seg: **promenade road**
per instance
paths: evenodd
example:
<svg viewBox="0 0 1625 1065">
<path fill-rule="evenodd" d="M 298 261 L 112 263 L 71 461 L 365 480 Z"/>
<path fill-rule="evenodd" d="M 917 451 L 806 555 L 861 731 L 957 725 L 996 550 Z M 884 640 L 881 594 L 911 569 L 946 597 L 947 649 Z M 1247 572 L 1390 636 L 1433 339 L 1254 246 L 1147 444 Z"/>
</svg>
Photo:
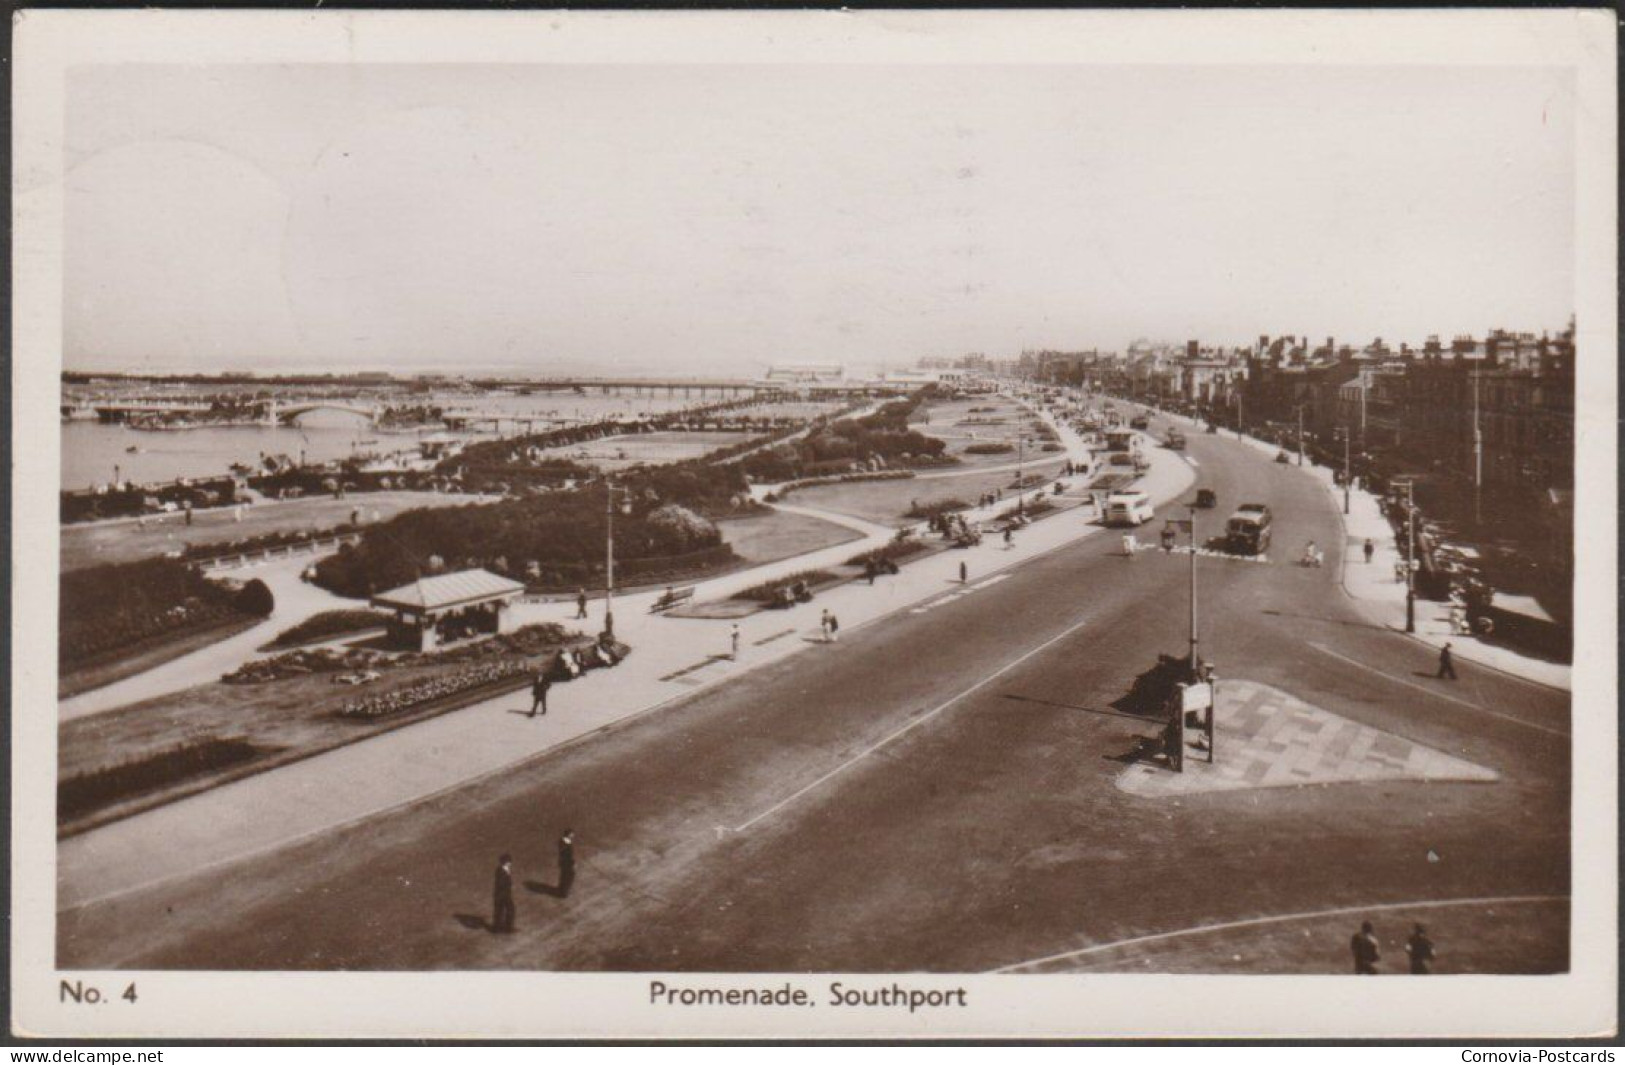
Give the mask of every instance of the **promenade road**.
<svg viewBox="0 0 1625 1065">
<path fill-rule="evenodd" d="M 1339 587 L 1340 521 L 1325 490 L 1304 472 L 1269 462 L 1243 443 L 1193 436 L 1187 456 L 1222 505 L 1198 516 L 1205 534 L 1242 500 L 1267 501 L 1276 512 L 1278 556 L 1312 538 L 1329 549 L 1326 569 L 1201 557 L 1202 650 L 1226 679 L 1277 688 L 1319 710 L 1490 770 L 1493 780 L 1371 782 L 1146 797 L 1119 787 L 1128 759 L 1159 723 L 1124 711 L 1121 699 L 1160 653 L 1185 653 L 1189 557 L 1150 551 L 1126 560 L 1114 535 L 1075 539 L 1013 568 L 842 630 L 839 644 L 817 646 L 444 793 L 288 845 L 67 908 L 59 916 L 59 963 L 66 967 L 306 969 L 990 970 L 1142 936 L 1281 915 L 1446 899 L 1567 895 L 1569 859 L 1569 698 L 1462 662 L 1457 684 L 1432 680 L 1433 652 L 1364 619 Z M 491 866 L 499 851 L 513 852 L 521 885 L 517 934 L 485 932 Z M 577 831 L 578 877 L 569 899 L 554 897 L 552 841 L 566 824 Z M 1559 904 L 1547 945 L 1518 964 L 1547 971 L 1566 964 L 1567 910 Z M 469 729 L 493 727 L 475 716 L 449 715 Z M 356 788 L 355 779 L 335 774 L 328 787 Z"/>
</svg>

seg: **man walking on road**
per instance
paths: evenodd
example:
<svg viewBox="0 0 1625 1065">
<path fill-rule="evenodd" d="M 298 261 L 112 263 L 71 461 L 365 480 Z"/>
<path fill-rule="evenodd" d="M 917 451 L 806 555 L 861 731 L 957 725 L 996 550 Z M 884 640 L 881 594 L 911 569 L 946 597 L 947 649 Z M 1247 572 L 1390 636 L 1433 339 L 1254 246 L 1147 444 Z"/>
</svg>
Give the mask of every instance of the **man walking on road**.
<svg viewBox="0 0 1625 1065">
<path fill-rule="evenodd" d="M 575 878 L 575 862 L 573 848 L 573 830 L 567 827 L 558 839 L 558 892 L 560 898 L 568 898 Z"/>
<path fill-rule="evenodd" d="M 541 714 L 545 716 L 547 709 L 547 699 L 551 681 L 547 676 L 545 670 L 537 672 L 533 681 L 532 690 L 533 703 L 529 713 L 530 718 L 536 716 L 539 706 Z"/>
<path fill-rule="evenodd" d="M 500 856 L 495 874 L 494 887 L 492 931 L 498 933 L 510 933 L 514 931 L 515 913 L 513 894 L 513 879 L 510 855 L 505 853 Z"/>
<path fill-rule="evenodd" d="M 1441 649 L 1439 656 L 1439 666 L 1436 675 L 1437 679 L 1447 678 L 1453 680 L 1457 679 L 1456 673 L 1453 667 L 1453 662 L 1451 650 L 1452 644 L 1447 641 Z"/>
<path fill-rule="evenodd" d="M 577 610 L 576 619 L 586 619 L 588 598 L 584 588 L 578 589 L 577 602 Z"/>
<path fill-rule="evenodd" d="M 967 564 L 962 560 L 959 565 L 959 580 L 962 585 L 968 581 L 968 571 Z"/>
<path fill-rule="evenodd" d="M 822 611 L 820 618 L 820 624 L 821 634 L 823 642 L 827 643 L 831 642 L 832 637 L 831 626 L 831 616 L 829 611 L 826 609 Z"/>
<path fill-rule="evenodd" d="M 1363 550 L 1365 562 L 1368 566 L 1371 562 L 1375 551 L 1375 546 L 1372 539 L 1368 538 L 1364 540 Z"/>
<path fill-rule="evenodd" d="M 1436 955 L 1434 945 L 1426 933 L 1423 925 L 1415 923 L 1413 934 L 1405 945 L 1405 949 L 1410 959 L 1410 972 L 1414 975 L 1426 975 L 1431 973 L 1431 965 Z"/>
<path fill-rule="evenodd" d="M 731 628 L 730 637 L 731 652 L 730 657 L 734 660 L 738 659 L 740 644 L 740 629 L 738 624 L 734 623 Z"/>
<path fill-rule="evenodd" d="M 1351 950 L 1354 962 L 1354 971 L 1356 975 L 1377 975 L 1376 964 L 1380 958 L 1380 954 L 1372 923 L 1368 921 L 1362 923 L 1360 931 L 1351 938 Z"/>
</svg>

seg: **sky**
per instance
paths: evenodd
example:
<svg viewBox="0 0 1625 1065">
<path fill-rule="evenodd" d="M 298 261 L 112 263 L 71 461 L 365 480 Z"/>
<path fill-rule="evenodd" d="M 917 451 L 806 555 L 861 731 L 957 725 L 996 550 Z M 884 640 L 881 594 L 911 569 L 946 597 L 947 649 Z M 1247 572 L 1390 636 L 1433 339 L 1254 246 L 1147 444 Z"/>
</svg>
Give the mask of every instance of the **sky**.
<svg viewBox="0 0 1625 1065">
<path fill-rule="evenodd" d="M 1562 329 L 1574 309 L 1574 113 L 1568 72 L 1534 67 L 354 65 L 84 66 L 71 72 L 65 126 L 64 367 L 76 370 L 341 370 L 754 374 L 779 361 L 840 361 L 855 369 L 912 365 L 918 357 L 1040 348 L 1121 350 L 1136 338 L 1240 345 L 1265 334 L 1420 342 L 1426 335 Z"/>
</svg>

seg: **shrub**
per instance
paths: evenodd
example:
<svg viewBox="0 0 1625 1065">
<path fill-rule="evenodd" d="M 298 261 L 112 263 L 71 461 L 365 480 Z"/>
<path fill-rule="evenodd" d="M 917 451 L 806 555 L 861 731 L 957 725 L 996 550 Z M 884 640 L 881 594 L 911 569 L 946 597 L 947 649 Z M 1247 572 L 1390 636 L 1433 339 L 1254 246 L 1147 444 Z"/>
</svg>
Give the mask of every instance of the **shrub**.
<svg viewBox="0 0 1625 1065">
<path fill-rule="evenodd" d="M 242 617 L 230 592 L 204 578 L 196 569 L 172 559 L 156 558 L 127 563 L 98 566 L 63 573 L 59 579 L 59 667 L 65 668 L 163 634 L 194 629 Z"/>
<path fill-rule="evenodd" d="M 964 450 L 966 454 L 981 455 L 1006 454 L 1015 450 L 1014 445 L 1006 442 L 980 442 L 967 446 Z"/>
<path fill-rule="evenodd" d="M 234 606 L 243 613 L 261 617 L 266 617 L 273 613 L 275 606 L 275 598 L 268 586 L 261 579 L 255 578 L 243 585 L 234 596 Z"/>
<path fill-rule="evenodd" d="M 383 612 L 370 610 L 349 609 L 325 611 L 314 615 L 278 634 L 272 644 L 279 646 L 288 646 L 309 642 L 343 634 L 386 626 L 389 616 Z"/>
</svg>

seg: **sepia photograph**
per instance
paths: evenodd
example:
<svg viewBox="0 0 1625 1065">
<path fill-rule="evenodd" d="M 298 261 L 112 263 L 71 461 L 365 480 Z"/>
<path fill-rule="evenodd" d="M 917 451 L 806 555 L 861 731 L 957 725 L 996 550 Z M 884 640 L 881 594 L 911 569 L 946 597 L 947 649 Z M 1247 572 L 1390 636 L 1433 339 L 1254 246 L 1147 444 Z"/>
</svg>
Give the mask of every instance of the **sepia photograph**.
<svg viewBox="0 0 1625 1065">
<path fill-rule="evenodd" d="M 27 12 L 18 23 L 12 793 L 16 1035 L 952 1036 L 1253 1034 L 1603 1034 L 1615 1023 L 1614 23 L 1570 10 L 1154 19 L 1143 12 L 572 14 Z M 211 983 L 236 990 L 217 1018 L 196 997 Z"/>
</svg>

